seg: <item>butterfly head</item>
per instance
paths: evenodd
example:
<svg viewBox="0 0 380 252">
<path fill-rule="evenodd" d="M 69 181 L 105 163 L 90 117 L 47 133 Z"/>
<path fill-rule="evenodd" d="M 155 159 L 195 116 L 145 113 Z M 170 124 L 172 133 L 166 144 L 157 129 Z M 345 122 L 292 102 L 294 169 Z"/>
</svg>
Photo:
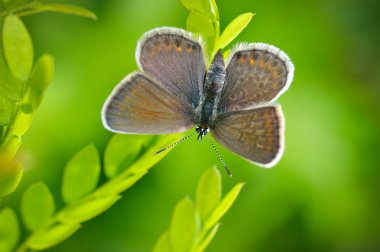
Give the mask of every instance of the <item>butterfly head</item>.
<svg viewBox="0 0 380 252">
<path fill-rule="evenodd" d="M 198 133 L 198 137 L 197 138 L 198 140 L 202 140 L 202 139 L 206 134 L 207 136 L 207 134 L 209 130 L 209 128 L 200 126 L 197 126 L 196 129 L 196 133 Z"/>
</svg>

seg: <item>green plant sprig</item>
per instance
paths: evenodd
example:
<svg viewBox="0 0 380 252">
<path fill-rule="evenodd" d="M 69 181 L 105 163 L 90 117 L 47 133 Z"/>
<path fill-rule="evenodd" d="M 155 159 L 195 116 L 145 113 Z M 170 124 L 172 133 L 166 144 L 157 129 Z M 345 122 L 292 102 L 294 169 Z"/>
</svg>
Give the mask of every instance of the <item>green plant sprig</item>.
<svg viewBox="0 0 380 252">
<path fill-rule="evenodd" d="M 187 18 L 186 25 L 187 30 L 200 35 L 206 43 L 206 51 L 210 57 L 210 61 L 213 55 L 220 49 L 224 49 L 226 47 L 241 33 L 251 20 L 254 14 L 250 12 L 246 13 L 240 15 L 230 22 L 221 35 L 220 34 L 220 18 L 218 9 L 215 0 L 180 0 L 187 10 L 188 9 L 190 13 Z"/>
<path fill-rule="evenodd" d="M 96 19 L 96 15 L 85 9 L 70 5 L 32 1 L 33 2 L 17 1 L 0 1 L 1 12 L 0 13 L 0 27 L 1 31 L 0 36 L 0 197 L 11 193 L 16 189 L 21 179 L 23 171 L 21 163 L 14 159 L 21 143 L 21 137 L 26 133 L 30 126 L 36 110 L 39 106 L 41 102 L 45 91 L 53 79 L 54 67 L 53 57 L 45 53 L 33 66 L 34 54 L 32 40 L 25 26 L 19 16 L 23 16 L 46 11 L 52 11 L 76 15 L 89 18 Z"/>
<path fill-rule="evenodd" d="M 156 244 L 153 250 L 155 252 L 174 252 L 178 251 L 201 252 L 205 250 L 215 235 L 220 225 L 219 221 L 229 209 L 235 201 L 241 190 L 244 184 L 240 183 L 236 184 L 222 200 L 222 195 L 221 176 L 219 171 L 214 167 L 205 171 L 202 175 L 197 187 L 195 205 L 189 197 L 186 197 L 177 203 L 173 213 L 169 229 L 162 234 Z"/>
<path fill-rule="evenodd" d="M 37 1 L 33 1 L 26 3 L 20 3 L 13 6 L 7 8 L 3 11 L 0 12 L 0 18 L 3 18 L 9 15 L 13 14 L 19 16 L 25 16 L 43 12 L 56 12 L 70 14 L 93 19 L 97 19 L 96 15 L 92 12 L 84 8 L 79 7 L 74 5 L 54 3 Z"/>
<path fill-rule="evenodd" d="M 29 250 L 44 250 L 62 242 L 73 234 L 81 227 L 82 223 L 96 217 L 116 203 L 121 197 L 121 193 L 129 188 L 145 175 L 150 169 L 166 155 L 170 152 L 165 152 L 158 155 L 153 155 L 156 151 L 170 144 L 179 138 L 179 135 L 159 136 L 114 135 L 111 139 L 104 154 L 104 173 L 109 180 L 98 187 L 98 184 L 102 166 L 100 162 L 99 154 L 94 145 L 89 145 L 78 152 L 66 165 L 64 171 L 61 190 L 63 201 L 67 204 L 56 213 L 54 199 L 48 187 L 42 182 L 38 182 L 31 185 L 24 191 L 21 201 L 21 212 L 24 225 L 30 232 L 26 239 L 20 243 L 16 251 L 21 252 Z M 19 222 L 13 210 L 5 207 L 0 213 L 0 244 L 6 245 L 1 251 L 13 251 L 19 238 Z M 8 234 L 9 230 L 18 235 L 4 235 L 5 240 L 1 234 Z M 121 151 L 120 146 L 127 148 Z"/>
</svg>

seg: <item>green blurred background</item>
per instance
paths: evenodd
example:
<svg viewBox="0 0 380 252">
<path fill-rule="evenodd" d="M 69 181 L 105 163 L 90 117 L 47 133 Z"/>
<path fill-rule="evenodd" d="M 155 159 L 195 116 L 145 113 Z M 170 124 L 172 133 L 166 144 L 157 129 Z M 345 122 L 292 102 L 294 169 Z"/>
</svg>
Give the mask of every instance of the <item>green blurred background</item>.
<svg viewBox="0 0 380 252">
<path fill-rule="evenodd" d="M 222 225 L 207 251 L 380 251 L 380 165 L 380 116 L 378 100 L 380 93 L 380 2 L 376 0 L 300 0 L 286 1 L 218 0 L 222 29 L 237 15 L 250 11 L 257 14 L 236 41 L 265 42 L 278 46 L 290 56 L 295 65 L 295 78 L 290 88 L 280 99 L 286 119 L 286 146 L 284 156 L 278 165 L 272 169 L 264 169 L 254 166 L 219 146 L 221 154 L 235 175 L 230 179 L 222 170 L 224 193 L 239 181 L 245 181 L 246 185 L 232 208 L 222 220 Z M 137 68 L 134 56 L 137 39 L 147 30 L 161 26 L 184 27 L 188 13 L 178 0 L 113 0 L 103 1 L 87 0 L 83 1 L 67 1 L 93 10 L 99 16 L 97 21 L 57 14 L 41 14 L 23 18 L 33 38 L 37 58 L 47 51 L 55 57 L 56 73 L 53 83 L 47 92 L 30 130 L 24 138 L 21 151 L 27 168 L 20 186 L 14 194 L 2 201 L 18 209 L 20 196 L 25 187 L 35 181 L 44 180 L 59 199 L 63 166 L 80 148 L 92 142 L 103 151 L 111 134 L 101 126 L 100 111 L 104 101 L 115 85 L 127 74 Z M 159 236 L 168 226 L 175 203 L 187 194 L 194 198 L 195 187 L 202 171 L 214 164 L 221 168 L 219 160 L 207 142 L 198 142 L 194 137 L 176 148 L 148 174 L 132 188 L 123 194 L 123 199 L 105 213 L 84 225 L 74 236 L 48 251 L 150 251 Z M 61 207 L 63 202 L 55 202 Z"/>
</svg>

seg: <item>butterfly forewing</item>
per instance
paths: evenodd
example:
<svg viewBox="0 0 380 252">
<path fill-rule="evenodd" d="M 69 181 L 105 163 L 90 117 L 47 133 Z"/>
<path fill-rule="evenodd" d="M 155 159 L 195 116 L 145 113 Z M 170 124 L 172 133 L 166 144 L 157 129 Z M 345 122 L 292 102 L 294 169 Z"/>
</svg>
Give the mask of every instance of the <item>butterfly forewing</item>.
<svg viewBox="0 0 380 252">
<path fill-rule="evenodd" d="M 176 96 L 170 93 L 148 77 L 141 73 L 132 73 L 125 78 L 114 90 L 108 98 L 103 108 L 102 116 L 104 125 L 110 130 L 115 132 L 124 133 L 159 134 L 163 134 L 181 132 L 185 131 L 194 126 L 194 109 L 188 103 Z"/>
<path fill-rule="evenodd" d="M 254 44 L 245 44 L 239 45 L 230 53 L 230 57 L 227 61 L 226 77 L 218 108 L 218 113 L 241 110 L 256 107 L 260 105 L 267 104 L 276 99 L 279 95 L 285 91 L 292 81 L 294 68 L 288 56 L 277 48 L 273 46 L 261 43 Z"/>
<path fill-rule="evenodd" d="M 276 164 L 282 154 L 284 145 L 283 141 L 284 127 L 284 119 L 282 113 L 281 108 L 278 104 L 277 106 L 269 106 L 246 110 L 228 112 L 217 116 L 213 126 L 211 128 L 211 133 L 215 139 L 225 147 L 255 163 L 265 167 L 271 167 Z"/>
<path fill-rule="evenodd" d="M 136 52 L 136 59 L 141 70 L 154 78 L 161 87 L 166 89 L 171 94 L 181 97 L 195 108 L 199 106 L 201 94 L 203 87 L 203 82 L 206 70 L 203 52 L 201 45 L 191 34 L 180 29 L 172 28 L 158 28 L 144 34 L 138 44 Z"/>
</svg>

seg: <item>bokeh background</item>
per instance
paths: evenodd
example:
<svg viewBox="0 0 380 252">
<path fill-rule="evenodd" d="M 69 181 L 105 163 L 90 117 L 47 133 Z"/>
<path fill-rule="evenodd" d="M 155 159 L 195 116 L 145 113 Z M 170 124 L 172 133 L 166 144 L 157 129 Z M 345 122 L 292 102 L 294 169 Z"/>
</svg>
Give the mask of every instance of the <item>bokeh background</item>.
<svg viewBox="0 0 380 252">
<path fill-rule="evenodd" d="M 222 169 L 224 193 L 239 181 L 245 181 L 246 185 L 232 208 L 222 220 L 222 225 L 207 251 L 340 251 L 380 251 L 380 164 L 380 107 L 378 102 L 380 93 L 380 2 L 376 0 L 272 0 L 218 0 L 222 29 L 237 15 L 250 11 L 257 14 L 236 41 L 265 42 L 278 46 L 291 57 L 295 65 L 295 78 L 290 88 L 280 99 L 286 119 L 286 146 L 283 158 L 274 169 L 263 169 L 252 165 L 221 147 L 220 152 L 235 176 L 229 178 Z M 184 27 L 188 12 L 178 0 L 87 0 L 70 2 L 93 10 L 99 16 L 97 21 L 57 14 L 42 14 L 23 18 L 33 38 L 37 58 L 47 51 L 54 56 L 56 65 L 55 78 L 44 99 L 30 130 L 23 139 L 22 152 L 27 170 L 18 191 L 3 201 L 17 209 L 20 196 L 25 187 L 35 181 L 42 180 L 48 184 L 56 198 L 60 198 L 62 172 L 65 164 L 80 148 L 92 142 L 102 151 L 112 134 L 101 126 L 100 111 L 104 101 L 115 85 L 127 74 L 137 68 L 134 56 L 137 39 L 146 31 L 159 26 Z M 188 194 L 193 198 L 197 182 L 202 172 L 214 164 L 221 168 L 219 160 L 207 142 L 199 142 L 194 138 L 177 147 L 147 175 L 133 187 L 124 193 L 123 199 L 102 215 L 86 223 L 73 237 L 48 251 L 150 251 L 159 236 L 168 226 L 175 203 Z"/>
</svg>

